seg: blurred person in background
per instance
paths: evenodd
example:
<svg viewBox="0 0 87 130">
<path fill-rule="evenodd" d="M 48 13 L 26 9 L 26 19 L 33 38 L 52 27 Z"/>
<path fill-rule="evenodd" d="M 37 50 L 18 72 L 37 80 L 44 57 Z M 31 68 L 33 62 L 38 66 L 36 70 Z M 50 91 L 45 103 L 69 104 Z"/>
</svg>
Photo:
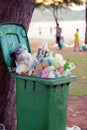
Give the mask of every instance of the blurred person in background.
<svg viewBox="0 0 87 130">
<path fill-rule="evenodd" d="M 80 48 L 79 41 L 80 43 L 79 34 L 79 29 L 77 27 L 76 32 L 74 36 L 75 36 L 74 43 L 74 51 L 76 51 L 78 49 L 80 52 Z"/>
<path fill-rule="evenodd" d="M 61 36 L 62 30 L 59 26 L 59 23 L 57 23 L 56 28 L 56 41 L 60 50 L 62 49 L 60 41 L 61 41 Z"/>
</svg>

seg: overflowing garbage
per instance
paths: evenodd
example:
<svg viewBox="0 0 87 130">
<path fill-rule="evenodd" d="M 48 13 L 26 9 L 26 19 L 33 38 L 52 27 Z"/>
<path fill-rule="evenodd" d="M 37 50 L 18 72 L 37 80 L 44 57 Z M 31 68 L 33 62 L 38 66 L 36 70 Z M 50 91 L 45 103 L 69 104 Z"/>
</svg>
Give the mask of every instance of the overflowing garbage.
<svg viewBox="0 0 87 130">
<path fill-rule="evenodd" d="M 75 69 L 76 65 L 75 67 L 74 63 L 69 63 L 69 60 L 64 60 L 63 56 L 60 54 L 55 54 L 51 51 L 49 51 L 48 46 L 48 45 L 44 43 L 45 44 L 40 44 L 42 45 L 38 47 L 37 52 L 33 54 L 29 53 L 27 47 L 22 44 L 19 45 L 13 50 L 12 55 L 15 59 L 16 69 L 17 70 L 15 70 L 17 74 L 25 75 L 30 76 L 34 76 L 44 78 L 57 78 L 62 77 L 71 76 L 71 70 Z"/>
</svg>

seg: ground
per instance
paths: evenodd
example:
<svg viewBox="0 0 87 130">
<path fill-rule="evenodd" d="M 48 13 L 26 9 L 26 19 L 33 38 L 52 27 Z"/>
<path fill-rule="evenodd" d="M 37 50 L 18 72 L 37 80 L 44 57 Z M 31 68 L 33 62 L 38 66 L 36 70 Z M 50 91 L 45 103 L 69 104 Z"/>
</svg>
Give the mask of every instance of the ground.
<svg viewBox="0 0 87 130">
<path fill-rule="evenodd" d="M 82 130 L 87 130 L 87 96 L 81 96 L 75 99 L 74 99 L 69 96 L 68 103 L 67 119 L 67 127 L 71 127 L 75 125 L 76 126 L 80 127 L 81 129 Z M 37 39 L 33 40 L 30 40 L 31 51 L 32 50 L 37 50 L 38 46 L 44 41 L 41 42 L 41 40 L 36 40 Z M 73 51 L 73 47 L 69 48 L 65 48 L 62 50 L 62 54 L 63 52 L 67 52 L 68 56 L 70 53 L 83 53 L 81 54 L 87 53 L 87 52 L 84 51 L 80 52 L 75 52 Z M 50 42 L 49 47 L 49 49 L 55 52 L 56 53 L 57 53 L 61 51 L 57 49 L 56 45 L 53 46 L 53 42 L 52 45 Z"/>
<path fill-rule="evenodd" d="M 86 104 L 87 100 L 87 96 L 81 96 L 76 99 L 71 99 L 69 96 L 68 105 L 67 120 L 67 125 L 68 127 L 72 127 L 74 125 L 78 126 L 82 129 L 80 130 L 87 130 L 87 102 Z"/>
</svg>

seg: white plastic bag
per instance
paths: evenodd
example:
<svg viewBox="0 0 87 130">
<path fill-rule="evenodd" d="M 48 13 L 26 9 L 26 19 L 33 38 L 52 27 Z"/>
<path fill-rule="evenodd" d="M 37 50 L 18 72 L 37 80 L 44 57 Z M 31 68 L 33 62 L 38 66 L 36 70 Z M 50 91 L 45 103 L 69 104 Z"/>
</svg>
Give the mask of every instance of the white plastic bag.
<svg viewBox="0 0 87 130">
<path fill-rule="evenodd" d="M 82 129 L 77 126 L 72 126 L 74 127 L 69 128 L 71 127 L 66 127 L 66 130 L 80 130 Z"/>
<path fill-rule="evenodd" d="M 5 130 L 5 126 L 2 124 L 0 124 L 0 130 Z"/>
</svg>

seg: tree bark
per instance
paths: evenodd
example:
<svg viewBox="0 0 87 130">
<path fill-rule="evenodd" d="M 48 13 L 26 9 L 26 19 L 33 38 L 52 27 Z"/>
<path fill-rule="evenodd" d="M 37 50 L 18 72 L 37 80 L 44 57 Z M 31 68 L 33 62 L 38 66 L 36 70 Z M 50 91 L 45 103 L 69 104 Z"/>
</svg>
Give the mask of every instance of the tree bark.
<svg viewBox="0 0 87 130">
<path fill-rule="evenodd" d="M 86 14 L 85 15 L 86 25 L 85 38 L 85 44 L 87 44 L 87 1 L 86 3 Z"/>
<path fill-rule="evenodd" d="M 13 79 L 9 73 L 5 64 L 4 61 L 1 50 L 1 46 L 0 49 L 0 123 L 4 124 L 6 129 L 7 130 L 16 130 L 16 111 L 15 98 L 15 94 L 16 86 L 15 79 Z M 31 20 L 32 15 L 34 8 L 35 0 L 1 0 L 0 3 L 0 23 L 7 22 L 18 22 L 24 25 L 26 29 L 27 30 L 28 30 L 29 24 Z"/>
</svg>

